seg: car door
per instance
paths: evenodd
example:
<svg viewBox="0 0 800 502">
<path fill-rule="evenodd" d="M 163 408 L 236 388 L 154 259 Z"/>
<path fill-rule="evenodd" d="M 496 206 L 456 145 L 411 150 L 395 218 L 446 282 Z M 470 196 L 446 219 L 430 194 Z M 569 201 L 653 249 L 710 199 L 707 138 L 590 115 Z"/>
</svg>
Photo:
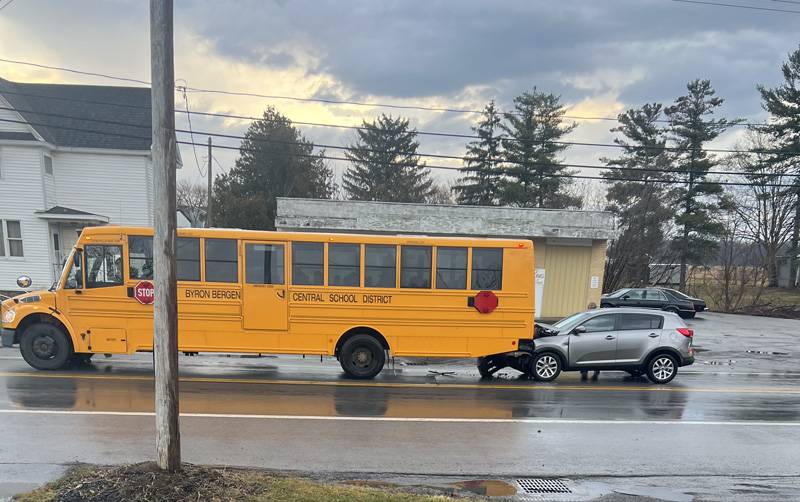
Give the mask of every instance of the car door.
<svg viewBox="0 0 800 502">
<path fill-rule="evenodd" d="M 596 315 L 579 324 L 586 331 L 580 332 L 573 331 L 570 335 L 569 346 L 569 367 L 575 367 L 608 364 L 613 363 L 616 355 L 616 338 L 615 326 L 617 314 L 609 313 Z"/>
<path fill-rule="evenodd" d="M 637 307 L 641 306 L 644 299 L 644 289 L 631 289 L 623 295 L 620 299 L 618 303 L 619 306 L 628 306 Z"/>
<path fill-rule="evenodd" d="M 622 364 L 637 363 L 642 361 L 643 357 L 659 344 L 663 325 L 663 316 L 658 314 L 620 313 L 617 326 L 617 343 L 616 362 Z"/>
<path fill-rule="evenodd" d="M 647 308 L 661 309 L 665 307 L 668 302 L 668 300 L 665 294 L 659 290 L 655 289 L 648 289 L 644 291 L 644 297 L 641 302 L 641 306 Z"/>
</svg>

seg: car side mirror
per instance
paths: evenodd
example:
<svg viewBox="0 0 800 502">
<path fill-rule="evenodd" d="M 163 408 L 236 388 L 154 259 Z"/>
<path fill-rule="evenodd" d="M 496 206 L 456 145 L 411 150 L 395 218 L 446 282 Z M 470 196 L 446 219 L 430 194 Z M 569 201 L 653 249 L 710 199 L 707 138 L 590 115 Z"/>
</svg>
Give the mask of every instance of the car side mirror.
<svg viewBox="0 0 800 502">
<path fill-rule="evenodd" d="M 623 300 L 625 300 L 630 299 L 630 296 L 628 295 L 624 295 L 620 298 Z"/>
<path fill-rule="evenodd" d="M 572 330 L 572 334 L 577 335 L 584 333 L 586 333 L 586 329 L 585 326 L 581 325 L 576 327 Z"/>
</svg>

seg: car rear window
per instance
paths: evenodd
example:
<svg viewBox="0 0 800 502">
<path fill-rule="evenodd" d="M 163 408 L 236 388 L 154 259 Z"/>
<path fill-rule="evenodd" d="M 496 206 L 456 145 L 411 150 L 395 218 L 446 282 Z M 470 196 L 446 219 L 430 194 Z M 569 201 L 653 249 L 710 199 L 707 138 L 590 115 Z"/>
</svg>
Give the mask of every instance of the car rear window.
<svg viewBox="0 0 800 502">
<path fill-rule="evenodd" d="M 638 330 L 661 329 L 663 321 L 662 317 L 657 315 L 639 314 L 622 314 L 620 320 L 620 330 Z"/>
</svg>

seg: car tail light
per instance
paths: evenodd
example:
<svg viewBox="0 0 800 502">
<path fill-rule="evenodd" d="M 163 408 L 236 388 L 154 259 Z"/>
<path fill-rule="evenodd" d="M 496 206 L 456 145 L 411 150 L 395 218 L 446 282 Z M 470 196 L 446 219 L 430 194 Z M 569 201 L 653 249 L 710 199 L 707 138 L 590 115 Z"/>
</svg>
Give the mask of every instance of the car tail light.
<svg viewBox="0 0 800 502">
<path fill-rule="evenodd" d="M 677 328 L 677 331 L 681 334 L 687 337 L 692 338 L 694 333 L 692 329 L 686 328 Z"/>
</svg>

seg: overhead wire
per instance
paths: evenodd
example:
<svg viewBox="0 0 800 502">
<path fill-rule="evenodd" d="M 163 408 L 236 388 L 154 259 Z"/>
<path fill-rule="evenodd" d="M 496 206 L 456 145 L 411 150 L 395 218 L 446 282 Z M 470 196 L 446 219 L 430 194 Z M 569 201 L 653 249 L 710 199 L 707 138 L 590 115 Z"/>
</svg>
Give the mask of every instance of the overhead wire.
<svg viewBox="0 0 800 502">
<path fill-rule="evenodd" d="M 150 139 L 149 136 L 136 135 L 55 125 L 10 119 L 0 118 L 0 122 L 4 122 L 37 125 L 59 129 L 72 130 L 108 136 L 142 139 Z M 689 181 L 679 180 L 647 180 L 632 178 L 625 178 L 568 174 L 549 174 L 542 174 L 542 177 L 585 179 L 593 179 L 609 181 L 615 181 L 654 182 L 666 184 L 689 184 Z M 647 168 L 622 168 L 611 166 L 596 166 L 577 164 L 547 163 L 529 163 L 533 165 L 559 167 L 577 167 L 608 170 L 609 171 L 619 170 L 630 171 L 651 171 Z M 737 186 L 756 186 L 796 188 L 796 185 L 712 181 L 692 181 L 693 184 L 715 184 Z M 303 154 L 294 152 L 278 151 L 265 152 L 295 157 L 316 158 L 346 162 L 352 160 L 346 157 L 336 157 L 324 154 Z M 214 144 L 213 148 L 243 151 L 263 152 L 266 150 L 246 147 Z M 463 167 L 424 164 L 419 167 L 441 170 L 463 171 Z M 402 167 L 409 167 L 417 164 L 402 163 L 387 161 L 388 162 L 376 162 L 384 165 L 394 165 Z M 709 171 L 697 173 L 709 175 L 734 175 L 734 173 Z M 185 141 L 175 140 L 178 144 L 198 146 L 204 146 L 204 144 L 191 141 Z M 690 174 L 686 171 L 668 170 L 660 170 L 659 172 L 683 175 Z M 800 176 L 795 174 L 784 174 L 774 175 L 770 173 L 765 173 L 770 176 L 793 177 Z M 757 173 L 741 173 L 741 175 L 759 177 L 764 175 Z M 185 130 L 176 130 L 176 132 L 189 133 Z M 267 143 L 272 142 L 265 139 Z"/>
<path fill-rule="evenodd" d="M 800 14 L 800 10 L 781 9 L 777 8 L 763 7 L 717 2 L 702 0 L 670 0 L 674 2 L 693 4 L 697 4 L 711 6 L 746 9 L 751 10 L 766 11 L 784 13 Z"/>
<path fill-rule="evenodd" d="M 188 122 L 190 137 L 192 142 L 194 143 L 194 135 L 191 120 L 191 114 L 189 108 L 188 99 L 185 86 L 182 89 L 182 93 Z M 193 143 L 192 149 L 197 169 L 201 176 L 205 178 L 206 174 L 202 169 L 199 162 L 195 145 Z M 187 85 L 189 83 L 184 80 Z"/>
<path fill-rule="evenodd" d="M 245 97 L 255 97 L 264 99 L 297 101 L 302 102 L 314 102 L 323 104 L 357 106 L 376 108 L 382 108 L 466 114 L 482 114 L 484 110 L 461 108 L 414 105 L 407 105 L 392 103 L 370 102 L 348 100 L 268 94 L 244 91 L 234 91 L 186 86 L 187 92 L 209 93 Z M 138 79 L 123 77 L 118 77 L 108 74 L 48 65 L 26 61 L 0 58 L 0 62 L 12 64 L 25 65 L 82 75 L 143 84 L 150 86 L 150 82 Z M 560 117 L 571 120 L 587 120 L 618 121 L 617 117 L 572 115 L 566 114 L 559 114 Z M 732 125 L 748 125 L 747 123 L 741 122 Z M 668 122 L 668 119 L 661 119 L 657 122 Z M 505 114 L 520 115 L 512 111 Z M 750 125 L 760 125 L 751 123 Z"/>
</svg>

